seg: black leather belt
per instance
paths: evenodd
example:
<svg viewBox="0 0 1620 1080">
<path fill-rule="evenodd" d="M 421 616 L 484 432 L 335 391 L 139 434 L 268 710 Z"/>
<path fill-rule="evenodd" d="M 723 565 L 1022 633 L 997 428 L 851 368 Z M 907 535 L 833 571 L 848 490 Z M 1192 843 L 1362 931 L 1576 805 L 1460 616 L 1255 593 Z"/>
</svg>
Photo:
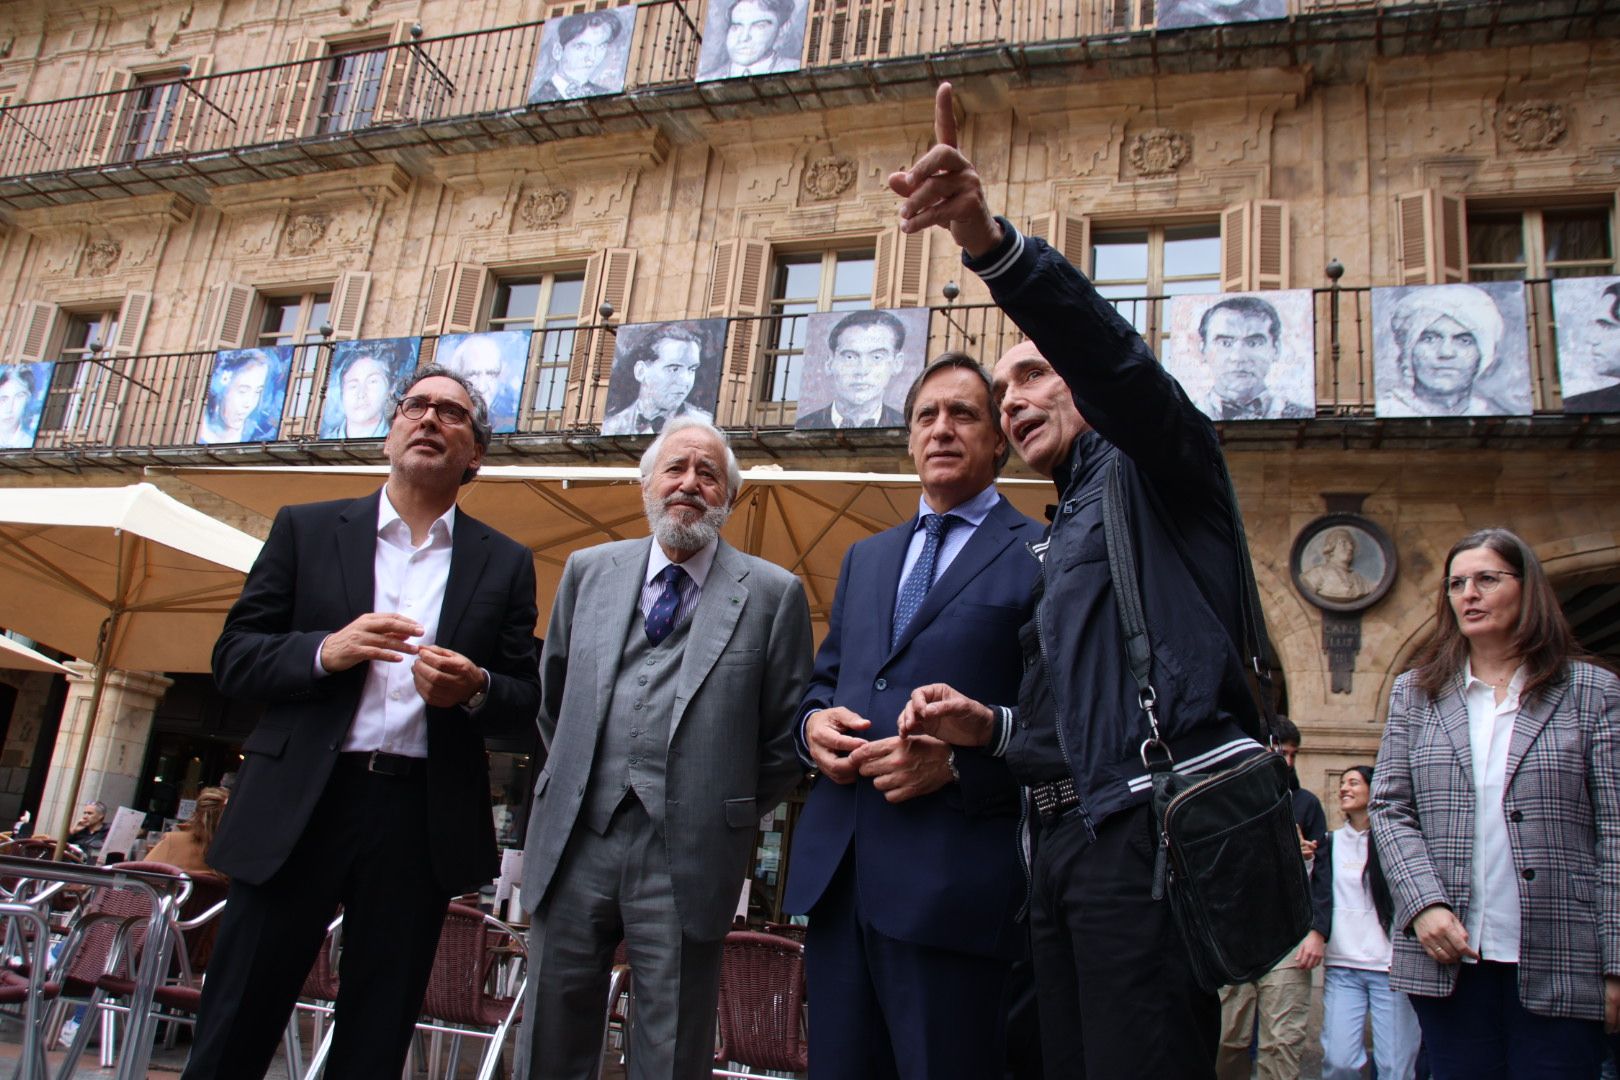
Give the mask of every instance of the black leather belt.
<svg viewBox="0 0 1620 1080">
<path fill-rule="evenodd" d="M 1064 777 L 1060 779 L 1031 786 L 1031 794 L 1037 811 L 1044 820 L 1050 820 L 1062 816 L 1065 812 L 1078 806 L 1081 802 L 1072 777 Z"/>
<path fill-rule="evenodd" d="M 426 775 L 426 759 L 400 755 L 378 751 L 343 752 L 338 755 L 338 765 L 350 771 L 358 771 L 399 778 L 414 778 Z"/>
</svg>

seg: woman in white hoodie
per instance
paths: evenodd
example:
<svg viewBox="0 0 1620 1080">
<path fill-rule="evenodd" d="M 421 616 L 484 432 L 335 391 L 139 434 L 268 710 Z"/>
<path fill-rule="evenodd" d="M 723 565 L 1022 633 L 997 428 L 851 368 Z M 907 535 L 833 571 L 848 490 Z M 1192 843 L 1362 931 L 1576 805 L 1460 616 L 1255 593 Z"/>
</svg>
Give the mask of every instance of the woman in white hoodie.
<svg viewBox="0 0 1620 1080">
<path fill-rule="evenodd" d="M 1316 851 L 1312 868 L 1313 928 L 1301 947 L 1298 964 L 1307 969 L 1324 962 L 1323 1080 L 1352 1080 L 1361 1076 L 1366 1057 L 1363 1034 L 1368 1012 L 1372 1015 L 1374 1058 L 1380 1080 L 1412 1080 L 1420 1039 L 1418 1021 L 1406 995 L 1390 988 L 1388 978 L 1392 949 L 1389 931 L 1394 907 L 1372 843 L 1368 810 L 1373 768 L 1359 764 L 1344 771 L 1339 790 L 1339 804 L 1347 823 L 1328 835 Z"/>
</svg>

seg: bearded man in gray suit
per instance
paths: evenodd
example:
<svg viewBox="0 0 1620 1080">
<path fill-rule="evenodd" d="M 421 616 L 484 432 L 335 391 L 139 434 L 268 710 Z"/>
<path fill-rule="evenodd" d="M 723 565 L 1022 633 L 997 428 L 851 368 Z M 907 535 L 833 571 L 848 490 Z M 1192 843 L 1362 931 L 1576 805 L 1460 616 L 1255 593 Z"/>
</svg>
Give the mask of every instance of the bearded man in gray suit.
<svg viewBox="0 0 1620 1080">
<path fill-rule="evenodd" d="M 622 937 L 636 978 L 636 1016 L 629 1053 L 632 1080 L 708 1077 L 711 1067 L 722 946 L 748 867 L 757 823 L 802 777 L 792 729 L 811 666 L 811 632 L 806 599 L 799 581 L 784 569 L 736 550 L 718 536 L 740 487 L 740 472 L 723 433 L 699 419 L 671 420 L 641 459 L 643 501 L 653 538 L 602 544 L 569 557 L 555 600 L 542 657 L 541 733 L 549 755 L 536 783 L 522 883 L 523 903 L 532 907 L 525 1028 L 520 1040 L 518 1076 L 582 1080 L 595 1075 L 612 953 Z"/>
</svg>

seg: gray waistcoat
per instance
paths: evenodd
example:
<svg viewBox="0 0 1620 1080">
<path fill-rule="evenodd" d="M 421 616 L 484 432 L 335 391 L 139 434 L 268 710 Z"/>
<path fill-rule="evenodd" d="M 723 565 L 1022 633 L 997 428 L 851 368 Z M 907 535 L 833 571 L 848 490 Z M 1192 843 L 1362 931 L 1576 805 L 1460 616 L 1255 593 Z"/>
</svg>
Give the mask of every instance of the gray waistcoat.
<svg viewBox="0 0 1620 1080">
<path fill-rule="evenodd" d="M 647 641 L 644 620 L 639 615 L 631 619 L 612 694 L 581 813 L 581 822 L 599 835 L 605 834 L 614 812 L 631 789 L 655 824 L 662 825 L 665 800 L 665 767 L 676 687 L 692 619 L 688 615 L 656 648 Z"/>
</svg>

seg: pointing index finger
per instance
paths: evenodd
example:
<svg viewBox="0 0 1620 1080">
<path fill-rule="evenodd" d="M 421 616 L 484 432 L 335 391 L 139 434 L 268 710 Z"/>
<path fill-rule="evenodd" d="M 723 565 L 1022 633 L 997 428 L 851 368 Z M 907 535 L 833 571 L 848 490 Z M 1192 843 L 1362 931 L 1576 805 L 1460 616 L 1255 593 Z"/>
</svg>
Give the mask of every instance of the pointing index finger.
<svg viewBox="0 0 1620 1080">
<path fill-rule="evenodd" d="M 935 131 L 935 143 L 958 148 L 958 138 L 954 107 L 952 85 L 948 82 L 942 82 L 936 91 L 934 127 Z"/>
</svg>

